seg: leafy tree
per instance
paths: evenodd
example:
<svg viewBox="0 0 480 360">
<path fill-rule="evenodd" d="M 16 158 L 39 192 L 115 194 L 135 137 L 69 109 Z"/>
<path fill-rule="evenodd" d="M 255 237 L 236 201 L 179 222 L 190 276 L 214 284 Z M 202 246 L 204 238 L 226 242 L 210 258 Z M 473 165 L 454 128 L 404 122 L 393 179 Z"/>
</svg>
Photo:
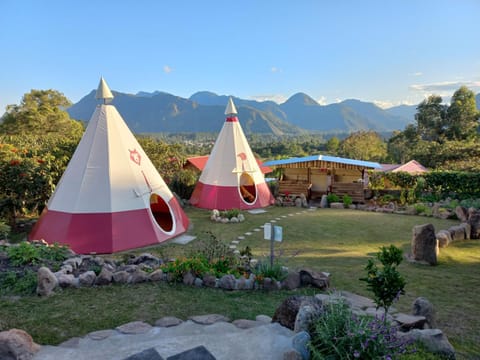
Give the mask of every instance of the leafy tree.
<svg viewBox="0 0 480 360">
<path fill-rule="evenodd" d="M 379 268 L 373 259 L 369 259 L 365 269 L 367 272 L 367 277 L 359 279 L 367 283 L 367 288 L 373 292 L 374 296 L 374 300 L 378 308 L 382 307 L 385 311 L 385 321 L 386 323 L 388 310 L 393 303 L 400 295 L 405 293 L 404 289 L 406 282 L 399 272 L 397 270 L 397 266 L 403 261 L 402 250 L 392 245 L 389 247 L 381 247 L 379 252 L 376 255 L 377 260 L 381 262 L 383 268 Z"/>
<path fill-rule="evenodd" d="M 354 159 L 376 161 L 380 161 L 387 157 L 386 144 L 382 138 L 374 131 L 359 131 L 352 134 L 341 142 L 339 150 L 340 155 Z"/>
<path fill-rule="evenodd" d="M 475 94 L 465 86 L 461 86 L 454 94 L 451 100 L 451 104 L 447 110 L 446 133 L 446 137 L 450 140 L 466 140 L 471 139 L 477 136 L 478 122 L 480 115 L 476 105 Z"/>
<path fill-rule="evenodd" d="M 180 144 L 168 144 L 150 137 L 139 137 L 138 140 L 145 152 L 159 172 L 166 183 L 169 184 L 170 182 L 181 169 L 185 161 L 186 157 L 184 149 Z"/>
<path fill-rule="evenodd" d="M 387 146 L 387 151 L 389 159 L 395 163 L 404 163 L 408 161 L 411 157 L 410 153 L 412 148 L 418 140 L 416 128 L 413 124 L 409 124 L 403 132 L 395 131 L 392 136 L 388 141 Z"/>
<path fill-rule="evenodd" d="M 432 141 L 440 141 L 444 135 L 446 124 L 447 110 L 447 106 L 442 103 L 442 98 L 436 95 L 432 95 L 422 102 L 417 107 L 417 112 L 415 116 L 415 119 L 417 123 L 417 134 L 421 140 Z"/>
<path fill-rule="evenodd" d="M 0 126 L 0 133 L 11 135 L 26 134 L 43 135 L 51 133 L 69 137 L 80 137 L 83 132 L 83 126 L 80 122 L 72 120 L 65 109 L 72 104 L 63 94 L 55 90 L 31 90 L 31 92 L 24 95 L 20 105 L 8 105 L 7 110 L 3 117 Z"/>
<path fill-rule="evenodd" d="M 478 134 L 478 122 L 480 114 L 476 107 L 474 93 L 465 87 L 461 87 L 453 94 L 451 106 L 442 103 L 441 96 L 433 95 L 418 105 L 415 117 L 416 123 L 408 125 L 404 131 L 395 133 L 388 141 L 388 153 L 390 161 L 402 163 L 414 158 L 427 167 L 434 169 L 476 171 L 480 168 L 476 161 L 478 157 L 480 145 L 480 138 Z"/>
<path fill-rule="evenodd" d="M 339 138 L 335 136 L 334 136 L 328 140 L 326 144 L 326 150 L 331 154 L 335 155 L 337 154 L 340 147 L 340 143 L 341 143 Z"/>
</svg>

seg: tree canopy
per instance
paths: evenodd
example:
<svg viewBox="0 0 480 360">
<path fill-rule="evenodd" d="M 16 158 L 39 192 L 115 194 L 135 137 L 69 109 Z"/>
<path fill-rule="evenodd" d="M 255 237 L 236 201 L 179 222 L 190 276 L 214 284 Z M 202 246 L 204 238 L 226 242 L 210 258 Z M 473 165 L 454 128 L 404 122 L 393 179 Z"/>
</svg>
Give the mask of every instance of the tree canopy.
<svg viewBox="0 0 480 360">
<path fill-rule="evenodd" d="M 381 161 L 387 157 L 387 149 L 385 141 L 374 131 L 359 131 L 353 133 L 340 143 L 339 151 L 340 155 L 346 157 L 354 159 L 372 161 Z"/>
<path fill-rule="evenodd" d="M 432 95 L 418 105 L 415 117 L 416 123 L 408 125 L 403 132 L 395 132 L 388 142 L 388 149 L 389 155 L 393 161 L 402 163 L 411 159 L 416 159 L 426 166 L 434 169 L 471 171 L 479 169 L 477 162 L 480 145 L 480 137 L 478 131 L 480 113 L 477 109 L 474 93 L 463 85 L 453 94 L 450 105 L 444 104 L 442 98 L 437 95 Z"/>
<path fill-rule="evenodd" d="M 56 134 L 63 136 L 80 138 L 83 132 L 83 125 L 79 122 L 71 119 L 65 109 L 72 104 L 63 94 L 55 90 L 32 90 L 24 95 L 19 105 L 8 105 L 7 110 L 3 117 L 0 126 L 0 133 L 8 135 L 13 135 L 24 134 L 35 135 Z"/>
</svg>

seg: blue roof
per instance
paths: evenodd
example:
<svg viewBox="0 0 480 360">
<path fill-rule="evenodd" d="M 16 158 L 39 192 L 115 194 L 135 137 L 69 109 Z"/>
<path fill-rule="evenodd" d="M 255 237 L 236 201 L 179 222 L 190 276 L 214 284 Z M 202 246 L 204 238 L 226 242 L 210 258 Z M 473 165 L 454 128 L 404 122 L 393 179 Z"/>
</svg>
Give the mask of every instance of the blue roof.
<svg viewBox="0 0 480 360">
<path fill-rule="evenodd" d="M 362 167 L 377 168 L 381 168 L 380 164 L 376 162 L 364 161 L 338 157 L 333 156 L 319 155 L 314 155 L 310 156 L 302 157 L 287 158 L 289 159 L 274 160 L 263 162 L 263 166 L 276 166 L 301 162 L 318 161 L 334 162 L 339 163 L 359 166 Z"/>
</svg>

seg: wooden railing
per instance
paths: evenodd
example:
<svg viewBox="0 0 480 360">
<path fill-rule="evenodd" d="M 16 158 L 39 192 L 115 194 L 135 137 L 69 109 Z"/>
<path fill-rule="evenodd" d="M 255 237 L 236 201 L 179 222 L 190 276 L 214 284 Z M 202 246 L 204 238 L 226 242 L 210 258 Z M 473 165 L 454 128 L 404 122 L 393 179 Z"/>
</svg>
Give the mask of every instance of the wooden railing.
<svg viewBox="0 0 480 360">
<path fill-rule="evenodd" d="M 308 199 L 310 189 L 312 185 L 306 181 L 290 180 L 283 180 L 278 182 L 278 189 L 279 195 L 287 195 L 285 194 L 293 195 L 297 195 L 304 194 Z"/>
<path fill-rule="evenodd" d="M 332 190 L 331 192 L 337 195 L 341 198 L 343 198 L 343 195 L 349 195 L 352 199 L 353 202 L 361 203 L 365 202 L 364 193 L 364 188 L 362 183 L 334 183 L 332 186 Z"/>
</svg>

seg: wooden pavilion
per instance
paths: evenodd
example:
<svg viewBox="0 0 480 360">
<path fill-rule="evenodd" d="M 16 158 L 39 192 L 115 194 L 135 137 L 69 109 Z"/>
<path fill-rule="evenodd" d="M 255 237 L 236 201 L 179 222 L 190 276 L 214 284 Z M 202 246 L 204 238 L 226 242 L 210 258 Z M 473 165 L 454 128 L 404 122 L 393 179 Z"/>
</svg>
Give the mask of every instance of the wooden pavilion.
<svg viewBox="0 0 480 360">
<path fill-rule="evenodd" d="M 319 155 L 315 155 L 305 157 L 268 161 L 263 164 L 266 166 L 282 169 L 282 174 L 279 180 L 279 195 L 284 196 L 297 196 L 303 193 L 307 198 L 312 199 L 318 198 L 325 194 L 333 193 L 341 197 L 347 194 L 352 197 L 353 202 L 360 203 L 365 201 L 364 191 L 368 182 L 366 170 L 378 169 L 382 166 L 378 163 L 331 156 Z"/>
</svg>

